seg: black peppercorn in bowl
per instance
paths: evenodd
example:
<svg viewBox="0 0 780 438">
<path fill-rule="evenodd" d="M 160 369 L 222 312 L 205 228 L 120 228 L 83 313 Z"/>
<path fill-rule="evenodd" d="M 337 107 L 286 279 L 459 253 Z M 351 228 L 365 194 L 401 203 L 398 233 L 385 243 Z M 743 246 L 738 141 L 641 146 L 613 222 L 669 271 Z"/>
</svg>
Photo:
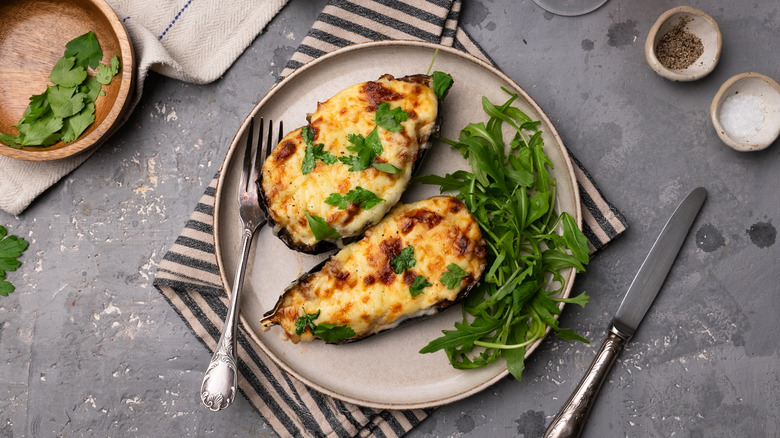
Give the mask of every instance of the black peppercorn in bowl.
<svg viewBox="0 0 780 438">
<path fill-rule="evenodd" d="M 656 73 L 665 78 L 677 82 L 697 80 L 709 74 L 715 67 L 719 61 L 722 44 L 722 36 L 717 22 L 709 15 L 703 11 L 687 6 L 679 6 L 663 13 L 652 27 L 647 37 L 645 45 L 645 56 L 649 65 Z"/>
</svg>

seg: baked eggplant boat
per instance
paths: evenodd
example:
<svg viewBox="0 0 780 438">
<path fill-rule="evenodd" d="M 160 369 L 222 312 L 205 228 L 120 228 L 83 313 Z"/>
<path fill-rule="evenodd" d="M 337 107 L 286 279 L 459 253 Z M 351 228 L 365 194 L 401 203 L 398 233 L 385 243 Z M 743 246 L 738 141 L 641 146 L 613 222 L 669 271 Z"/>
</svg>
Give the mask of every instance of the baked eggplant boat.
<svg viewBox="0 0 780 438">
<path fill-rule="evenodd" d="M 397 203 L 439 129 L 441 82 L 434 92 L 434 80 L 453 82 L 449 75 L 437 72 L 433 76 L 417 75 L 397 79 L 386 74 L 377 80 L 353 85 L 318 105 L 316 111 L 308 116 L 308 124 L 287 134 L 263 165 L 260 183 L 260 203 L 275 234 L 294 250 L 312 254 L 322 253 L 335 248 L 338 243 L 352 241 L 360 236 L 367 227 L 376 223 Z"/>
<path fill-rule="evenodd" d="M 319 338 L 329 343 L 344 343 L 358 340 L 394 327 L 407 320 L 433 314 L 463 299 L 477 283 L 486 266 L 486 248 L 478 224 L 461 201 L 450 196 L 437 196 L 408 204 L 399 204 L 378 224 L 367 229 L 362 239 L 346 246 L 329 259 L 302 276 L 286 289 L 275 306 L 260 322 L 264 331 L 277 324 L 292 343 Z"/>
</svg>

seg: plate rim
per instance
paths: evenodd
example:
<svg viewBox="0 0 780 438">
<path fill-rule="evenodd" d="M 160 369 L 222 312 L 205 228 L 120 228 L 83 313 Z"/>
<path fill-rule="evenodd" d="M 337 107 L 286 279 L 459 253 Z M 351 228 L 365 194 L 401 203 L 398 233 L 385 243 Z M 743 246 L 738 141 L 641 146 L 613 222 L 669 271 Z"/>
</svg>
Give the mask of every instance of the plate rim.
<svg viewBox="0 0 780 438">
<path fill-rule="evenodd" d="M 221 189 L 225 183 L 226 174 L 225 169 L 231 161 L 239 143 L 248 125 L 268 100 L 293 79 L 321 63 L 350 52 L 385 46 L 426 48 L 442 51 L 478 65 L 513 86 L 514 90 L 539 114 L 540 118 L 548 128 L 547 133 L 553 137 L 558 145 L 570 179 L 573 184 L 573 190 L 575 209 L 574 219 L 581 230 L 583 219 L 580 194 L 570 154 L 553 123 L 535 100 L 515 81 L 493 65 L 461 50 L 451 47 L 429 42 L 406 40 L 383 40 L 358 43 L 337 49 L 312 60 L 295 70 L 283 79 L 272 86 L 243 120 L 230 143 L 229 148 L 221 165 L 215 191 L 214 222 L 212 231 L 215 245 L 215 255 L 222 285 L 228 297 L 232 295 L 229 275 L 222 260 L 222 244 L 218 237 L 219 223 L 219 213 L 222 202 Z M 275 355 L 262 341 L 244 318 L 243 312 L 239 311 L 239 318 L 247 334 L 272 362 L 307 386 L 319 392 L 340 400 L 369 408 L 403 410 L 432 408 L 457 401 L 478 393 L 494 384 L 509 374 L 505 364 L 498 373 L 479 384 L 458 393 L 422 402 L 397 403 L 379 402 L 357 398 L 340 393 L 303 376 Z M 529 357 L 549 335 L 551 328 L 548 326 L 543 337 L 537 340 L 527 348 L 525 358 Z M 565 296 L 571 291 L 577 270 L 571 269 L 566 279 Z M 559 309 L 563 309 L 566 303 L 559 303 Z"/>
</svg>

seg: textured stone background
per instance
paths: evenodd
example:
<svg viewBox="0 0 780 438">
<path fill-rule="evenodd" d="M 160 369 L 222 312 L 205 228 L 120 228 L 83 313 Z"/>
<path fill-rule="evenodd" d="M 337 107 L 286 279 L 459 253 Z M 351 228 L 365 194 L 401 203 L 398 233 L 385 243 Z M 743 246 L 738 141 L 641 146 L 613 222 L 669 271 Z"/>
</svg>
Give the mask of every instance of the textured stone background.
<svg viewBox="0 0 780 438">
<path fill-rule="evenodd" d="M 567 307 L 561 321 L 594 341 L 588 345 L 549 339 L 531 356 L 522 383 L 507 379 L 470 398 L 439 409 L 408 436 L 416 438 L 447 436 L 480 437 L 540 436 L 592 360 L 612 315 L 655 237 L 680 199 L 695 186 L 705 186 L 711 194 L 661 293 L 633 341 L 621 355 L 593 411 L 584 436 L 701 437 L 774 437 L 780 435 L 776 408 L 780 405 L 779 272 L 775 222 L 780 215 L 780 151 L 777 144 L 760 153 L 737 153 L 721 144 L 708 118 L 709 103 L 722 82 L 738 72 L 757 71 L 780 80 L 776 46 L 780 38 L 779 4 L 771 0 L 745 2 L 702 0 L 689 3 L 710 13 L 720 24 L 724 37 L 721 62 L 710 76 L 692 83 L 673 83 L 656 76 L 644 62 L 644 38 L 657 17 L 678 2 L 612 0 L 594 13 L 572 19 L 546 13 L 529 0 L 466 0 L 461 22 L 503 70 L 525 88 L 549 115 L 566 144 L 587 167 L 610 200 L 627 216 L 631 229 L 597 257 L 573 288 L 590 293 L 591 301 L 585 309 Z M 215 415 L 202 408 L 196 394 L 209 354 L 152 285 L 155 269 L 218 167 L 240 122 L 271 85 L 323 6 L 325 1 L 292 0 L 222 79 L 202 87 L 152 75 L 132 119 L 94 156 L 52 188 L 19 217 L 0 213 L 0 224 L 31 242 L 20 269 L 8 276 L 18 291 L 0 299 L 0 437 L 80 436 L 276 436 L 242 397 L 230 410 Z"/>
</svg>

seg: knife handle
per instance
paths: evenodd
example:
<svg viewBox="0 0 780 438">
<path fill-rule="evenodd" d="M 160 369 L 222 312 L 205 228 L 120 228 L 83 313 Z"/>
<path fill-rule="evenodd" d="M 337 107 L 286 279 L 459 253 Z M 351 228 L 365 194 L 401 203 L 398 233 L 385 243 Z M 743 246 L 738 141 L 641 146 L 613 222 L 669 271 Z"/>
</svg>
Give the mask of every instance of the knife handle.
<svg viewBox="0 0 780 438">
<path fill-rule="evenodd" d="M 600 390 L 620 352 L 627 342 L 628 338 L 611 331 L 603 343 L 584 377 L 566 403 L 553 420 L 545 433 L 544 438 L 572 438 L 580 436 L 592 407 Z"/>
</svg>

